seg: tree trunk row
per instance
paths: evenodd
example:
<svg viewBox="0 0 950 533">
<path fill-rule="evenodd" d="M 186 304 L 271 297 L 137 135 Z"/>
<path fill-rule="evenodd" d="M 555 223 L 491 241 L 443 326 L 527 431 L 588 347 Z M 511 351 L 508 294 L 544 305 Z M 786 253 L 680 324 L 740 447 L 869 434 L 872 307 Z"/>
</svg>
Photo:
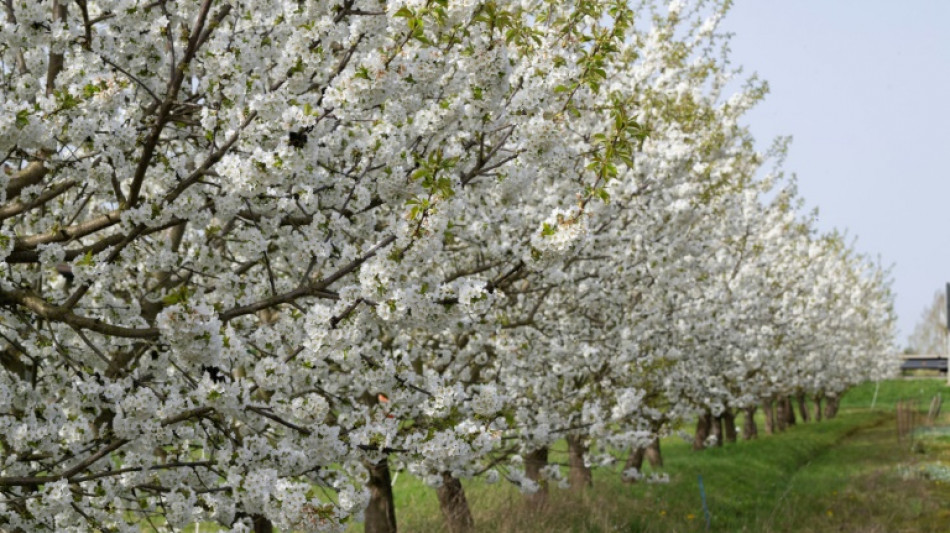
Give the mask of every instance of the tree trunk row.
<svg viewBox="0 0 950 533">
<path fill-rule="evenodd" d="M 701 414 L 697 420 L 696 430 L 694 435 L 693 450 L 704 450 L 706 441 L 710 436 L 714 436 L 716 441 L 715 445 L 721 447 L 726 442 L 736 443 L 737 439 L 736 416 L 732 410 L 727 408 L 719 416 L 714 416 L 708 411 Z M 754 421 L 747 414 L 744 429 L 744 438 L 751 438 L 746 435 L 757 433 Z"/>
<path fill-rule="evenodd" d="M 660 445 L 659 437 L 655 437 L 647 447 L 634 447 L 631 451 L 624 465 L 624 471 L 635 469 L 641 473 L 644 460 L 646 458 L 654 469 L 663 467 L 663 460 Z M 634 483 L 638 480 L 634 478 L 625 478 L 623 483 Z"/>
<path fill-rule="evenodd" d="M 365 533 L 396 533 L 397 529 L 391 479 L 387 457 L 376 463 L 365 462 L 369 475 L 370 502 L 365 513 Z M 470 533 L 475 526 L 461 482 L 446 471 L 442 475 L 442 484 L 437 491 L 439 503 L 449 531 L 453 533 Z M 708 410 L 701 413 L 697 420 L 693 443 L 693 450 L 702 450 L 711 435 L 716 437 L 716 446 L 722 446 L 725 441 L 737 442 L 736 414 L 728 408 L 721 415 L 715 416 Z M 549 448 L 543 447 L 525 455 L 525 475 L 538 484 L 538 491 L 526 496 L 527 505 L 536 509 L 543 507 L 547 501 L 548 483 L 541 475 L 541 471 L 548 463 Z M 592 472 L 583 459 L 589 449 L 582 436 L 568 436 L 569 481 L 572 488 L 579 489 L 592 486 Z M 790 396 L 783 396 L 777 399 L 768 399 L 762 402 L 766 433 L 771 434 L 796 424 L 796 412 Z M 813 413 L 809 412 L 804 393 L 794 396 L 802 421 L 829 419 L 836 417 L 840 400 L 836 397 L 818 395 L 813 398 Z M 625 471 L 634 467 L 640 472 L 646 458 L 654 468 L 663 466 L 659 438 L 655 438 L 648 446 L 633 448 L 624 465 Z M 756 405 L 744 409 L 742 436 L 745 440 L 758 438 L 758 428 L 755 421 Z M 254 516 L 254 533 L 271 533 L 274 527 L 264 516 Z M 626 479 L 627 484 L 636 479 Z"/>
<path fill-rule="evenodd" d="M 366 533 L 397 533 L 397 526 L 393 496 L 392 484 L 387 457 L 376 463 L 366 461 L 364 464 L 369 473 L 368 487 L 370 491 L 370 500 L 364 516 L 364 529 Z M 437 490 L 437 496 L 448 530 L 452 533 L 470 533 L 473 529 L 474 523 L 461 482 L 448 472 L 443 472 L 441 485 Z M 270 533 L 273 529 L 258 529 L 258 523 L 255 519 L 255 533 Z"/>
</svg>

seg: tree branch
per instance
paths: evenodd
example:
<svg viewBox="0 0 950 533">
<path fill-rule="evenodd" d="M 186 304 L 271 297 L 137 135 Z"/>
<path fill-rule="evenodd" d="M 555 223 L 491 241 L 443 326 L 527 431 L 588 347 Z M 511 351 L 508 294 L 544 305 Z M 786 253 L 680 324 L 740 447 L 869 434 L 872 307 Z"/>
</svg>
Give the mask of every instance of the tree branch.
<svg viewBox="0 0 950 533">
<path fill-rule="evenodd" d="M 104 335 L 128 338 L 157 339 L 159 335 L 158 328 L 131 328 L 109 324 L 97 319 L 76 315 L 65 308 L 51 304 L 31 290 L 23 289 L 16 289 L 8 292 L 0 289 L 0 305 L 14 304 L 27 308 L 38 316 L 51 321 L 64 323 L 75 328 L 87 329 Z"/>
</svg>

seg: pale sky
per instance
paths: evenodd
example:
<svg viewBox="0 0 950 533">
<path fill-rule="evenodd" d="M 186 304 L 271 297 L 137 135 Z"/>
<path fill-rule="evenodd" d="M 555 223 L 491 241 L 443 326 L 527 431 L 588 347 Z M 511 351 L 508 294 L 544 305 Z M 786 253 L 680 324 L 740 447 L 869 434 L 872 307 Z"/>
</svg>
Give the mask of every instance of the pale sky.
<svg viewBox="0 0 950 533">
<path fill-rule="evenodd" d="M 800 192 L 809 208 L 818 207 L 820 230 L 840 229 L 857 238 L 857 249 L 893 266 L 900 345 L 904 345 L 925 307 L 950 279 L 950 55 L 950 0 L 736 0 L 722 27 L 735 34 L 731 45 L 733 62 L 769 81 L 771 91 L 764 102 L 749 114 L 746 122 L 764 150 L 777 135 L 794 136 L 785 170 L 797 174 Z"/>
</svg>

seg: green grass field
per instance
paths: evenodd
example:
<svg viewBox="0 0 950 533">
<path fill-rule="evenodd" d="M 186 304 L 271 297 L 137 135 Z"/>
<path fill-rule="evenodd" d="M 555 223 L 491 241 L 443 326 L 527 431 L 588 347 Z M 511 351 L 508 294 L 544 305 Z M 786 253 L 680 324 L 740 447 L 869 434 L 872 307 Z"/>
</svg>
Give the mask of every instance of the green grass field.
<svg viewBox="0 0 950 533">
<path fill-rule="evenodd" d="M 881 381 L 874 409 L 893 410 L 899 400 L 906 399 L 917 399 L 922 409 L 926 409 L 935 394 L 942 393 L 944 400 L 950 400 L 950 387 L 947 387 L 946 380 L 941 378 L 921 378 L 917 379 L 903 379 Z M 848 390 L 842 399 L 841 408 L 870 408 L 874 399 L 874 392 L 878 385 L 874 382 L 868 382 Z"/>
<path fill-rule="evenodd" d="M 479 531 L 496 533 L 534 531 L 593 532 L 706 532 L 706 525 L 697 478 L 702 474 L 710 513 L 710 532 L 806 532 L 810 531 L 897 532 L 950 531 L 950 513 L 941 503 L 950 500 L 950 485 L 914 474 L 950 462 L 950 435 L 925 436 L 915 446 L 897 441 L 893 410 L 898 399 L 917 398 L 924 411 L 935 393 L 950 393 L 943 380 L 890 380 L 880 384 L 874 411 L 870 410 L 876 384 L 868 383 L 850 390 L 842 401 L 842 411 L 836 419 L 816 424 L 798 424 L 784 433 L 695 453 L 680 437 L 666 438 L 663 448 L 668 484 L 622 484 L 619 475 L 620 467 L 595 469 L 594 488 L 579 492 L 552 488 L 547 507 L 540 512 L 527 510 L 518 491 L 506 485 L 487 486 L 478 480 L 465 483 L 466 494 Z M 434 491 L 407 474 L 400 474 L 394 486 L 400 532 L 446 532 Z M 565 462 L 563 445 L 558 445 L 551 460 Z M 950 417 L 943 416 L 943 424 L 950 424 Z M 950 484 L 950 466 L 946 470 Z"/>
</svg>

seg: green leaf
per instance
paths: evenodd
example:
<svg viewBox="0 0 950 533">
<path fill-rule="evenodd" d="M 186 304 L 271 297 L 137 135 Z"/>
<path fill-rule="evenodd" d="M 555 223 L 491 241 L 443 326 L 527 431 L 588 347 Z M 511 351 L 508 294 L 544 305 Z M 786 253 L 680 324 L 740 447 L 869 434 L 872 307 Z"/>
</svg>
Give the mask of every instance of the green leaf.
<svg viewBox="0 0 950 533">
<path fill-rule="evenodd" d="M 19 129 L 23 128 L 29 124 L 29 110 L 22 110 L 16 113 L 15 126 Z"/>
<path fill-rule="evenodd" d="M 189 288 L 183 286 L 176 290 L 169 293 L 161 299 L 163 303 L 170 306 L 187 301 L 192 292 Z"/>
<path fill-rule="evenodd" d="M 86 84 L 83 88 L 83 93 L 84 97 L 89 98 L 102 91 L 102 89 L 99 85 L 91 84 Z"/>
<path fill-rule="evenodd" d="M 93 263 L 93 255 L 92 250 L 88 250 L 83 257 L 77 264 L 83 266 L 91 266 Z"/>
</svg>

